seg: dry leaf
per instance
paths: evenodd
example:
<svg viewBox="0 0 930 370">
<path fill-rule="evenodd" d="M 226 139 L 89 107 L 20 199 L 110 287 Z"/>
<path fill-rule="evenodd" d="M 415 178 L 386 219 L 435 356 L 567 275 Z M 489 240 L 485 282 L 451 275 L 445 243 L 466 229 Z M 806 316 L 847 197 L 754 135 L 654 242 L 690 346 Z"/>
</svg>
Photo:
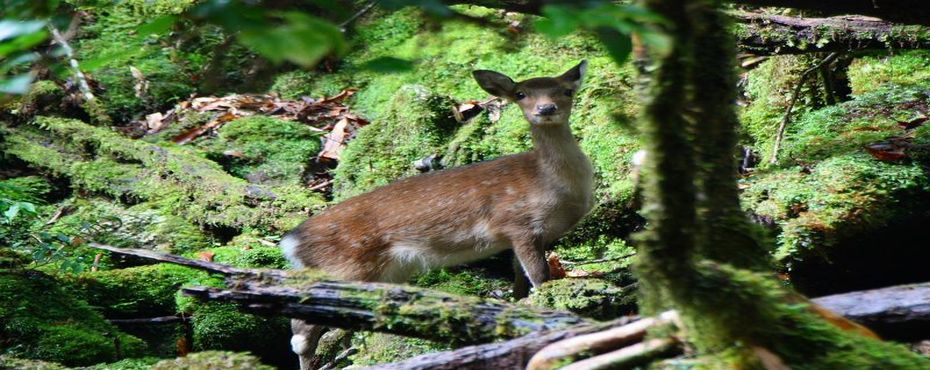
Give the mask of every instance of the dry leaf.
<svg viewBox="0 0 930 370">
<path fill-rule="evenodd" d="M 215 255 L 215 253 L 211 251 L 203 251 L 198 253 L 198 259 L 202 260 L 203 261 L 212 262 Z"/>
<path fill-rule="evenodd" d="M 349 119 L 343 118 L 337 122 L 330 133 L 324 135 L 324 145 L 323 149 L 319 155 L 319 157 L 332 159 L 335 160 L 339 160 L 341 153 L 345 146 L 346 136 L 346 129 L 349 123 Z"/>
<path fill-rule="evenodd" d="M 559 259 L 559 256 L 555 253 L 551 253 L 549 256 L 547 261 L 549 266 L 550 274 L 551 279 L 560 279 L 566 277 L 566 272 Z"/>
</svg>

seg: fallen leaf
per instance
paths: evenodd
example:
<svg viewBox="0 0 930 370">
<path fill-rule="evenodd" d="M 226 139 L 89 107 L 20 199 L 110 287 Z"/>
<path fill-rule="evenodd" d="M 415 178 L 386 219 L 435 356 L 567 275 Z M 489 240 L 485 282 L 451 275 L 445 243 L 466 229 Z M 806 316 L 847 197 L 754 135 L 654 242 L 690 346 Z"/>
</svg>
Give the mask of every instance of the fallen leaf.
<svg viewBox="0 0 930 370">
<path fill-rule="evenodd" d="M 212 262 L 214 258 L 215 254 L 214 252 L 210 251 L 203 251 L 198 253 L 198 259 L 203 261 Z"/>
<path fill-rule="evenodd" d="M 343 118 L 336 123 L 332 130 L 328 134 L 324 135 L 324 146 L 322 151 L 320 152 L 319 157 L 327 158 L 339 161 L 341 153 L 345 146 L 346 133 L 346 129 L 349 123 L 348 119 Z"/>
<path fill-rule="evenodd" d="M 551 279 L 560 279 L 566 277 L 566 272 L 559 259 L 559 256 L 555 253 L 551 253 L 549 256 L 547 261 L 549 266 L 550 274 Z"/>
</svg>

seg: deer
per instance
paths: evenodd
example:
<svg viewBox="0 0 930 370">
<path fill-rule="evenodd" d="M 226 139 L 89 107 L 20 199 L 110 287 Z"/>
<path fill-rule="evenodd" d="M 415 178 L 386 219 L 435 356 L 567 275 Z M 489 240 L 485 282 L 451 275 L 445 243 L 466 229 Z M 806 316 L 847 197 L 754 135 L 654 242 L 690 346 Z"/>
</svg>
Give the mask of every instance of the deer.
<svg viewBox="0 0 930 370">
<path fill-rule="evenodd" d="M 412 176 L 340 202 L 311 217 L 281 238 L 280 247 L 294 268 L 317 268 L 334 278 L 353 281 L 403 283 L 413 275 L 430 269 L 468 263 L 512 248 L 516 275 L 515 296 L 526 296 L 527 278 L 535 289 L 550 278 L 546 248 L 575 226 L 593 207 L 593 167 L 573 136 L 569 123 L 572 107 L 587 67 L 587 61 L 582 62 L 556 77 L 538 77 L 517 82 L 502 73 L 488 70 L 473 70 L 473 77 L 485 92 L 518 105 L 530 126 L 533 150 L 463 166 Z M 299 355 L 301 370 L 309 369 L 324 328 L 294 319 L 292 323 L 292 350 Z"/>
</svg>

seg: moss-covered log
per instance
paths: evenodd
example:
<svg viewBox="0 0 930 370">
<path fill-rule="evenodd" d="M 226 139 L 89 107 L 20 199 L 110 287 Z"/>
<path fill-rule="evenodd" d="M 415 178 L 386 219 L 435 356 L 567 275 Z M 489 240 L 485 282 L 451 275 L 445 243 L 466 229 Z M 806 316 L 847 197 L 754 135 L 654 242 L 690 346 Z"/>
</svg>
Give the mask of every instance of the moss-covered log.
<svg viewBox="0 0 930 370">
<path fill-rule="evenodd" d="M 930 328 L 930 283 L 895 286 L 870 290 L 845 293 L 816 298 L 813 302 L 870 328 L 886 338 L 901 340 L 918 340 L 923 339 Z"/>
<path fill-rule="evenodd" d="M 377 283 L 344 282 L 302 277 L 298 272 L 287 277 L 285 286 L 268 285 L 259 279 L 234 279 L 227 282 L 231 289 L 191 287 L 183 289 L 183 293 L 206 299 L 236 302 L 247 312 L 266 315 L 280 315 L 304 320 L 309 323 L 356 330 L 371 330 L 458 344 L 484 343 L 499 339 L 513 338 L 539 331 L 565 328 L 593 322 L 570 313 L 520 306 L 472 297 L 462 297 L 419 288 Z"/>
<path fill-rule="evenodd" d="M 158 145 L 130 139 L 108 129 L 92 126 L 77 120 L 43 117 L 37 117 L 32 123 L 16 127 L 0 125 L 0 133 L 5 139 L 0 145 L 0 151 L 19 158 L 32 166 L 71 180 L 72 186 L 87 191 L 103 194 L 132 203 L 148 201 L 169 214 L 175 214 L 191 222 L 208 227 L 239 229 L 250 227 L 286 229 L 299 223 L 313 207 L 322 206 L 323 200 L 316 195 L 297 186 L 268 187 L 249 183 L 226 173 L 219 165 L 183 148 Z"/>
<path fill-rule="evenodd" d="M 930 49 L 930 31 L 927 27 L 917 26 L 904 26 L 872 18 L 852 17 L 812 18 L 804 18 L 743 12 L 730 13 L 737 21 L 735 33 L 740 50 L 759 55 L 841 51 L 845 52 L 866 49 Z"/>
</svg>

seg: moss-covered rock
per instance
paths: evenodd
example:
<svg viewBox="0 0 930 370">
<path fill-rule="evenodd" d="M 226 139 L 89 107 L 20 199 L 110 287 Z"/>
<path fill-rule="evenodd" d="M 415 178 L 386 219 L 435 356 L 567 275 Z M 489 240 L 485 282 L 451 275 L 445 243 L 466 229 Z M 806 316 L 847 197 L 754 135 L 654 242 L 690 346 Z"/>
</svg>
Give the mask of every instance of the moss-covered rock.
<svg viewBox="0 0 930 370">
<path fill-rule="evenodd" d="M 0 143 L 3 151 L 37 167 L 70 179 L 72 186 L 129 201 L 147 200 L 165 214 L 173 214 L 200 226 L 238 230 L 245 227 L 288 229 L 302 221 L 309 209 L 322 205 L 323 201 L 318 195 L 294 185 L 271 187 L 249 183 L 226 173 L 218 164 L 172 144 L 156 145 L 126 138 L 107 129 L 91 126 L 79 121 L 39 116 L 31 127 L 18 127 L 15 131 L 4 128 L 5 142 Z"/>
<path fill-rule="evenodd" d="M 107 318 L 131 318 L 169 316 L 178 313 L 175 297 L 180 287 L 189 282 L 206 278 L 207 273 L 174 264 L 157 264 L 151 265 L 83 273 L 79 275 L 61 277 L 70 283 L 75 295 L 84 297 L 91 305 L 99 307 Z"/>
<path fill-rule="evenodd" d="M 413 160 L 442 152 L 444 146 L 456 128 L 457 124 L 452 111 L 456 104 L 450 98 L 432 94 L 424 86 L 408 85 L 403 87 L 395 94 L 382 118 L 360 129 L 355 138 L 343 153 L 334 177 L 336 199 L 344 199 L 368 191 L 402 177 L 417 173 L 412 164 Z"/>
<path fill-rule="evenodd" d="M 219 263 L 225 264 L 238 267 L 253 268 L 262 268 L 285 269 L 291 266 L 284 256 L 280 248 L 266 246 L 246 247 L 233 245 L 213 248 L 208 250 L 213 256 L 213 261 Z"/>
<path fill-rule="evenodd" d="M 511 296 L 512 280 L 502 278 L 500 273 L 495 276 L 480 268 L 473 267 L 466 269 L 461 268 L 432 270 L 416 277 L 414 281 L 415 285 L 458 295 L 466 295 L 486 297 L 507 298 Z"/>
<path fill-rule="evenodd" d="M 533 292 L 524 302 L 532 305 L 574 312 L 580 315 L 600 319 L 610 319 L 633 313 L 636 307 L 636 293 L 616 286 L 607 281 L 593 278 L 565 278 L 546 282 L 538 289 Z"/>
<path fill-rule="evenodd" d="M 151 203 L 142 203 L 127 207 L 111 201 L 99 198 L 73 198 L 59 205 L 67 208 L 69 212 L 48 228 L 48 232 L 72 236 L 88 235 L 96 242 L 122 247 L 150 249 L 176 254 L 203 249 L 212 245 L 213 240 L 197 226 L 187 220 L 159 209 Z"/>
<path fill-rule="evenodd" d="M 224 125 L 218 132 L 217 137 L 204 138 L 194 143 L 205 149 L 208 157 L 224 165 L 227 171 L 252 183 L 281 185 L 285 184 L 300 185 L 305 166 L 321 149 L 320 135 L 302 123 L 288 121 L 262 116 L 252 116 L 235 120 Z"/>
<path fill-rule="evenodd" d="M 286 361 L 293 356 L 287 344 L 291 335 L 289 319 L 281 317 L 267 318 L 239 312 L 234 304 L 209 302 L 197 306 L 193 314 L 193 335 L 194 349 L 199 351 L 212 350 L 248 351 L 266 360 Z"/>
<path fill-rule="evenodd" d="M 153 357 L 143 357 L 141 358 L 133 358 L 121 360 L 116 362 L 99 364 L 84 368 L 84 370 L 147 370 L 151 369 L 153 365 L 161 360 L 161 359 Z"/>
<path fill-rule="evenodd" d="M 146 346 L 139 339 L 121 332 L 107 321 L 84 301 L 76 298 L 60 287 L 60 283 L 48 275 L 34 271 L 18 271 L 0 270 L 0 350 L 11 356 L 59 362 L 71 366 L 92 364 L 140 355 Z"/>
<path fill-rule="evenodd" d="M 37 360 L 17 358 L 4 355 L 0 355 L 0 368 L 12 370 L 65 370 L 69 368 L 57 363 Z"/>
<path fill-rule="evenodd" d="M 930 86 L 930 52 L 922 50 L 896 52 L 892 55 L 884 54 L 859 58 L 853 61 L 849 68 L 849 74 L 850 87 L 853 94 L 859 95 L 878 90 L 889 84 L 901 86 Z"/>
<path fill-rule="evenodd" d="M 203 351 L 205 352 L 191 353 L 184 357 L 180 357 L 173 360 L 163 360 L 153 365 L 150 369 L 157 370 L 172 370 L 176 369 L 199 370 L 227 369 L 232 370 L 273 370 L 274 367 L 262 364 L 256 357 L 246 353 L 238 353 L 223 351 Z"/>
</svg>

